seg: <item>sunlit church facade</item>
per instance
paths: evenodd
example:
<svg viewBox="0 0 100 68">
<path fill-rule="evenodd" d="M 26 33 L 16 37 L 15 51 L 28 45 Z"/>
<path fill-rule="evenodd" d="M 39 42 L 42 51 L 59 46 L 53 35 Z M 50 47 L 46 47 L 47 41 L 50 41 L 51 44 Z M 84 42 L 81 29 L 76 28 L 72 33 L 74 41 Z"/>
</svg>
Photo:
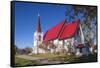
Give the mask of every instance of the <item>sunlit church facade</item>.
<svg viewBox="0 0 100 68">
<path fill-rule="evenodd" d="M 54 53 L 59 52 L 63 53 L 63 52 L 68 54 L 69 56 L 72 52 L 73 53 L 76 55 L 87 55 L 91 53 L 91 48 L 88 47 L 88 43 L 87 45 L 84 40 L 84 36 L 81 25 L 80 24 L 80 20 L 78 19 L 70 23 L 68 23 L 66 19 L 62 21 L 56 25 L 54 26 L 50 29 L 48 29 L 44 34 L 41 30 L 40 17 L 40 15 L 38 15 L 38 22 L 36 31 L 34 33 L 34 43 L 33 52 L 34 54 L 43 53 Z M 39 45 L 44 44 L 43 46 L 45 47 L 45 45 L 46 47 L 48 42 L 48 50 L 46 50 L 44 49 L 39 47 Z M 55 46 L 55 48 L 50 48 L 50 46 Z"/>
</svg>

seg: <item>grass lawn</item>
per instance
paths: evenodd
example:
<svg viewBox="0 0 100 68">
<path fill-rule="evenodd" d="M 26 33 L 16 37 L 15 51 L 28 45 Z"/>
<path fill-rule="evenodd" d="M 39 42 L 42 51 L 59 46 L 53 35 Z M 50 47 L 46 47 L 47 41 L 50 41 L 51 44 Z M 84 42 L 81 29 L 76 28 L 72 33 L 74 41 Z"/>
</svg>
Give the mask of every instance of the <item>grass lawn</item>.
<svg viewBox="0 0 100 68">
<path fill-rule="evenodd" d="M 30 56 L 37 57 L 47 58 L 51 58 L 59 56 L 60 55 L 54 54 L 46 53 L 48 54 L 34 54 Z"/>
<path fill-rule="evenodd" d="M 46 58 L 50 60 L 57 61 L 67 62 L 71 63 L 72 61 L 72 63 L 81 62 L 96 62 L 97 60 L 97 54 L 91 54 L 87 56 L 84 56 L 78 57 L 74 55 L 69 55 L 59 54 L 61 55 L 56 54 L 52 54 L 48 53 L 50 54 L 34 54 L 31 56 L 35 57 L 39 57 Z"/>
<path fill-rule="evenodd" d="M 77 59 L 73 62 L 97 62 L 97 54 L 91 54 L 87 56 L 83 56 L 76 58 Z"/>
<path fill-rule="evenodd" d="M 59 54 L 61 55 L 55 54 L 34 54 L 30 56 L 35 57 L 39 57 L 48 59 L 50 61 L 61 61 L 62 63 L 66 62 L 71 63 L 79 63 L 92 62 L 96 62 L 97 60 L 97 54 L 90 54 L 92 55 L 78 57 L 74 55 L 69 55 L 71 56 L 67 55 L 61 54 L 63 55 Z M 28 60 L 16 57 L 15 58 L 15 65 L 18 66 L 26 66 L 29 65 L 27 66 L 32 65 L 34 66 L 35 65 L 42 65 L 43 64 L 42 61 L 36 61 Z"/>
<path fill-rule="evenodd" d="M 35 66 L 33 65 L 39 65 L 43 63 L 39 62 L 28 60 L 16 57 L 15 58 L 15 66 L 25 66 L 29 65 L 27 66 L 31 65 Z"/>
</svg>

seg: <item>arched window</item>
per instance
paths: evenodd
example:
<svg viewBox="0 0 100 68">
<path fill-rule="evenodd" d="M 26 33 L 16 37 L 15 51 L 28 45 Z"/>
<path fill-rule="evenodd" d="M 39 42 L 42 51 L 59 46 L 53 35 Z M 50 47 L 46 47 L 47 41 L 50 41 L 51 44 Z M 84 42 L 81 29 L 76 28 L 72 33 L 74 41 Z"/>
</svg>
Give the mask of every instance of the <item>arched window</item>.
<svg viewBox="0 0 100 68">
<path fill-rule="evenodd" d="M 41 41 L 41 36 L 39 34 L 39 41 Z"/>
</svg>

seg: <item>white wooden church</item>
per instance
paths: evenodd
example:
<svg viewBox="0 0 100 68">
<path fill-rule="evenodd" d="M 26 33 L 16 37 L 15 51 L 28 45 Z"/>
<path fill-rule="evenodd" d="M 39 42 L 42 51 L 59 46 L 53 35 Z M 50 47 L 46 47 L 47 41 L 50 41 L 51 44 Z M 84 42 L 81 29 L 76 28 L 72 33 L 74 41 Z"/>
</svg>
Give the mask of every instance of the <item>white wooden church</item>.
<svg viewBox="0 0 100 68">
<path fill-rule="evenodd" d="M 92 50 L 84 40 L 84 36 L 81 25 L 80 24 L 80 20 L 78 19 L 74 21 L 71 23 L 69 23 L 65 20 L 61 21 L 61 22 L 54 26 L 50 29 L 48 29 L 46 33 L 43 33 L 41 30 L 40 20 L 40 16 L 38 14 L 38 22 L 36 31 L 34 33 L 34 43 L 33 52 L 34 54 L 43 53 L 48 53 L 48 52 L 50 53 L 61 52 L 61 54 L 64 49 L 64 52 L 68 54 L 69 56 L 72 52 L 73 53 L 76 55 L 87 55 L 91 53 L 92 51 Z M 46 50 L 42 48 L 39 47 L 39 45 L 40 45 L 43 44 L 44 48 L 46 45 L 48 49 Z M 56 47 L 54 48 L 49 48 L 52 46 L 51 45 Z"/>
<path fill-rule="evenodd" d="M 34 33 L 34 44 L 33 53 L 37 54 L 38 53 L 44 53 L 46 52 L 42 49 L 38 47 L 43 41 L 43 32 L 41 32 L 40 17 L 39 13 L 38 16 L 38 22 L 36 31 Z"/>
</svg>

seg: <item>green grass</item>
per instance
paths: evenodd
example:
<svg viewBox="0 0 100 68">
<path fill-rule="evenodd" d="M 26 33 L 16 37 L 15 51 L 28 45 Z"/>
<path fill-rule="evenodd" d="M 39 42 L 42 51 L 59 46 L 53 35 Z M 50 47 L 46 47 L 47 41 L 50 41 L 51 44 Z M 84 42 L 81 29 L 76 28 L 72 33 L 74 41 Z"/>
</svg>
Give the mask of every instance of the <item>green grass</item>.
<svg viewBox="0 0 100 68">
<path fill-rule="evenodd" d="M 68 56 L 70 55 L 62 55 L 52 58 L 50 58 L 50 60 L 57 61 L 65 62 L 69 62 L 76 61 L 74 60 L 78 57 L 72 55 Z"/>
<path fill-rule="evenodd" d="M 91 54 L 87 56 L 84 56 L 76 58 L 77 59 L 73 62 L 96 62 L 97 60 L 97 54 Z"/>
<path fill-rule="evenodd" d="M 92 55 L 78 57 L 74 55 L 69 55 L 71 56 L 67 55 L 61 54 L 63 55 L 59 54 L 61 55 L 55 54 L 34 54 L 30 56 L 37 57 L 46 58 L 50 61 L 58 61 L 72 63 L 79 63 L 92 62 L 96 62 L 97 60 L 97 54 L 90 54 Z M 37 65 L 41 65 L 44 64 L 40 61 L 41 62 L 37 61 L 39 62 L 36 61 L 33 61 L 20 58 L 16 57 L 15 60 L 15 65 L 17 66 L 21 66 L 34 65 L 32 66 Z"/>
<path fill-rule="evenodd" d="M 45 54 L 34 54 L 30 56 L 37 57 L 46 58 L 50 59 L 48 58 L 53 58 L 63 55 L 61 56 L 65 56 L 63 54 L 57 55 L 59 54 L 54 54 L 49 53 Z"/>
<path fill-rule="evenodd" d="M 36 54 L 38 55 L 35 54 L 31 56 L 36 57 L 48 58 L 50 60 L 57 61 L 61 61 L 68 62 L 66 61 L 70 62 L 74 62 L 72 63 L 77 62 L 96 62 L 97 60 L 97 54 L 91 54 L 87 56 L 84 56 L 78 57 L 74 55 L 69 55 L 71 56 L 67 55 L 61 54 L 63 55 L 59 54 L 61 55 L 55 54 Z"/>
<path fill-rule="evenodd" d="M 69 56 L 67 55 L 63 57 L 57 57 L 56 59 L 63 61 L 67 61 L 71 63 L 79 63 L 92 62 L 96 62 L 97 60 L 97 54 L 89 54 L 91 55 L 78 57 L 74 55 Z M 64 59 L 61 59 L 62 58 Z"/>
<path fill-rule="evenodd" d="M 15 58 L 15 66 L 22 66 L 33 65 L 33 66 L 36 65 L 41 65 L 42 63 L 35 61 L 28 60 L 16 57 Z"/>
<path fill-rule="evenodd" d="M 56 54 L 35 54 L 31 56 L 36 57 L 48 58 L 48 60 L 55 61 L 59 61 L 72 63 L 76 63 L 83 62 L 81 63 L 88 62 L 96 62 L 97 60 L 97 54 L 91 54 L 87 56 L 84 56 L 78 57 L 74 55 L 69 55 L 71 56 L 67 55 L 63 55 L 65 54 L 60 55 Z"/>
</svg>

